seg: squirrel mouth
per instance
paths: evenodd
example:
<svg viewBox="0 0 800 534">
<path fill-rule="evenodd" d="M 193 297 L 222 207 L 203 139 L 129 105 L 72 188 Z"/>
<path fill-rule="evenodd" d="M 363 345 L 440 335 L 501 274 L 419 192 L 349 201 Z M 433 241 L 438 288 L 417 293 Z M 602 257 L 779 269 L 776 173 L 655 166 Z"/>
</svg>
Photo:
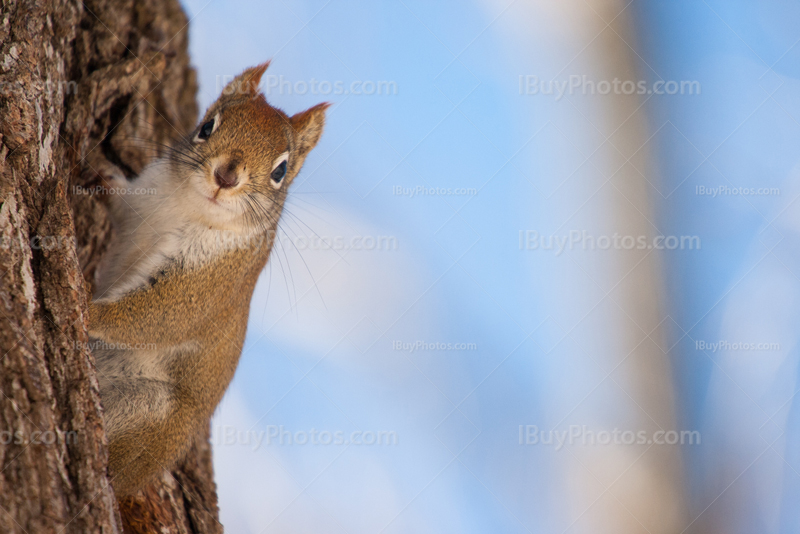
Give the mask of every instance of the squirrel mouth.
<svg viewBox="0 0 800 534">
<path fill-rule="evenodd" d="M 222 189 L 221 187 L 214 192 L 213 196 L 209 197 L 207 197 L 209 201 L 216 205 L 220 206 L 221 205 L 217 200 L 217 198 L 220 193 Z"/>
<path fill-rule="evenodd" d="M 231 211 L 230 207 L 217 200 L 216 195 L 212 196 L 210 196 L 206 197 L 209 202 L 219 208 L 226 211 Z"/>
</svg>

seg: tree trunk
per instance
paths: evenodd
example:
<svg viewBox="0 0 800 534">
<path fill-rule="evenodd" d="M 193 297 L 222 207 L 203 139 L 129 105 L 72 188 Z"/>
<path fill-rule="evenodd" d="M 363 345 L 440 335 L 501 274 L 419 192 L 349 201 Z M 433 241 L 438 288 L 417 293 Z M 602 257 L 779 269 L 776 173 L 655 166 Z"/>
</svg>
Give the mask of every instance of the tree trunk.
<svg viewBox="0 0 800 534">
<path fill-rule="evenodd" d="M 93 187 L 100 184 L 99 178 L 112 164 L 132 178 L 159 150 L 160 145 L 192 129 L 196 120 L 196 80 L 187 56 L 187 20 L 177 0 L 87 0 L 83 3 L 63 0 L 3 0 L 0 32 L 0 332 L 0 533 L 168 532 L 173 533 L 220 533 L 208 435 L 201 435 L 184 462 L 137 495 L 117 504 L 107 476 L 107 447 L 93 359 L 87 345 L 87 306 L 96 266 L 112 231 L 102 197 Z"/>
</svg>

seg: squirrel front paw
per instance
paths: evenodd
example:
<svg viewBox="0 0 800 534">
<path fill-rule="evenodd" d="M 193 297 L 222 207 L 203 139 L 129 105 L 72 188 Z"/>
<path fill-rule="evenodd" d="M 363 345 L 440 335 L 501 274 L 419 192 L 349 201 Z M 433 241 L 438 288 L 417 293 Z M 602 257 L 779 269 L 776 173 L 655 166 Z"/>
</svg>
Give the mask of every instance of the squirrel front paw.
<svg viewBox="0 0 800 534">
<path fill-rule="evenodd" d="M 128 189 L 129 185 L 127 178 L 119 168 L 109 163 L 95 165 L 89 166 L 82 171 L 80 189 L 87 194 L 95 195 L 104 200 L 112 196 L 122 194 Z"/>
</svg>

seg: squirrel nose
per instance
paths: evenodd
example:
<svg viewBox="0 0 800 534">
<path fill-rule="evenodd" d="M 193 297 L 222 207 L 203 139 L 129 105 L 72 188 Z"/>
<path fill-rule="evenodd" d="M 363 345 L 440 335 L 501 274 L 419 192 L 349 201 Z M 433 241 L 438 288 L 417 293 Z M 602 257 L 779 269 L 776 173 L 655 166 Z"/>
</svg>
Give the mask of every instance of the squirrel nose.
<svg viewBox="0 0 800 534">
<path fill-rule="evenodd" d="M 229 163 L 230 164 L 218 167 L 214 171 L 214 175 L 216 182 L 220 188 L 228 188 L 236 186 L 238 182 L 238 174 L 236 170 L 236 165 Z"/>
</svg>

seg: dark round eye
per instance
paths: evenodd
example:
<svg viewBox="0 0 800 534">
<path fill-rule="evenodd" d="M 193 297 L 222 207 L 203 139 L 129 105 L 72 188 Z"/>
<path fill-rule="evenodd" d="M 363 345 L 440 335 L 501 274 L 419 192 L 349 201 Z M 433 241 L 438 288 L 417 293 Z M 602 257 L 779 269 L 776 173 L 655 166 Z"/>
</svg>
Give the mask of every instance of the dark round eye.
<svg viewBox="0 0 800 534">
<path fill-rule="evenodd" d="M 198 134 L 198 138 L 204 140 L 208 139 L 213 131 L 215 122 L 213 119 L 202 125 Z"/>
<path fill-rule="evenodd" d="M 280 183 L 286 173 L 287 162 L 288 161 L 284 160 L 272 171 L 271 176 L 271 180 L 276 184 Z"/>
</svg>

